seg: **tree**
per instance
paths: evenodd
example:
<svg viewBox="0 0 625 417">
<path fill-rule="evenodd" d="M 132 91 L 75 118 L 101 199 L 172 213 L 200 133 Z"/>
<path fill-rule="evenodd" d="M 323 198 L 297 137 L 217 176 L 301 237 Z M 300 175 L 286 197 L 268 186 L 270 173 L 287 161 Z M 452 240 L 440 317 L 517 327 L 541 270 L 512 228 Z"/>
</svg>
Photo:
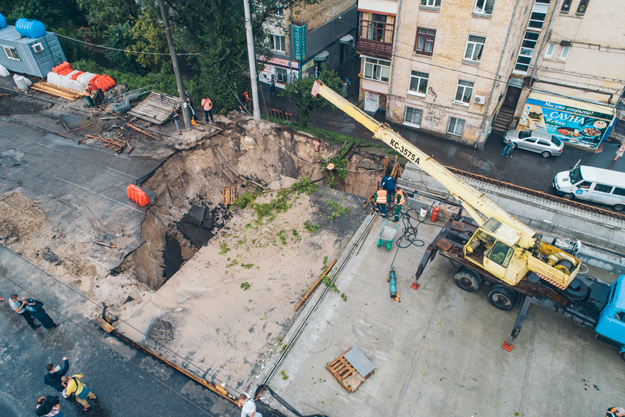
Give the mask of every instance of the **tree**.
<svg viewBox="0 0 625 417">
<path fill-rule="evenodd" d="M 315 78 L 311 77 L 302 77 L 291 83 L 287 84 L 280 94 L 281 96 L 290 97 L 297 94 L 296 105 L 300 111 L 299 118 L 299 123 L 305 127 L 308 125 L 311 111 L 317 108 L 323 107 L 327 104 L 327 100 L 319 96 L 314 98 L 311 93 Z M 320 73 L 318 78 L 327 86 L 337 92 L 341 90 L 342 81 L 334 70 L 329 71 L 324 63 L 322 64 Z"/>
</svg>

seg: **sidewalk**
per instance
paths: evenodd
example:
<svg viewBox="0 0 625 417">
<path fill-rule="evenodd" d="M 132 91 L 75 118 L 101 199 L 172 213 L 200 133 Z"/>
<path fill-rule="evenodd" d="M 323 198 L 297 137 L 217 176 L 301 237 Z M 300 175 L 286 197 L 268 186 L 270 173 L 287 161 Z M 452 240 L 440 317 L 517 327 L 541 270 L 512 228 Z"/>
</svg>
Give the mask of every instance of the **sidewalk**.
<svg viewBox="0 0 625 417">
<path fill-rule="evenodd" d="M 535 190 L 552 194 L 552 182 L 555 175 L 561 171 L 568 170 L 580 160 L 580 164 L 618 171 L 625 172 L 625 159 L 618 162 L 613 161 L 618 145 L 604 142 L 602 153 L 593 153 L 567 145 L 561 156 L 544 159 L 540 154 L 519 150 L 514 153 L 512 158 L 502 158 L 501 154 L 504 146 L 502 134 L 498 132 L 491 133 L 483 149 L 479 149 L 393 123 L 389 123 L 393 129 L 442 164 Z M 374 142 L 373 134 L 341 111 L 334 109 L 329 105 L 312 111 L 310 122 L 311 126 Z M 279 90 L 273 98 L 269 94 L 269 87 L 261 83 L 260 102 L 268 107 L 283 110 L 296 115 L 299 111 L 294 100 L 279 96 Z M 352 82 L 349 92 L 349 100 L 356 104 L 359 80 L 357 74 L 349 77 Z M 339 74 L 353 73 L 340 67 Z M 378 113 L 376 119 L 383 122 L 384 118 L 382 113 Z"/>
</svg>

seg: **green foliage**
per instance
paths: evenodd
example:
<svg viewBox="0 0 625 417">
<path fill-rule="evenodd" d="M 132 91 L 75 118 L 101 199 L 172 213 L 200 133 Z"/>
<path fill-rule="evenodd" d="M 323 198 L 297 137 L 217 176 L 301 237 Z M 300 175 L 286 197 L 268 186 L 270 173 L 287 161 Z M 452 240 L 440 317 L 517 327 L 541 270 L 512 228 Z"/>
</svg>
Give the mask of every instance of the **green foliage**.
<svg viewBox="0 0 625 417">
<path fill-rule="evenodd" d="M 256 198 L 262 194 L 262 192 L 259 188 L 258 190 L 251 192 L 249 191 L 238 197 L 233 204 L 234 205 L 238 206 L 239 208 L 244 209 L 249 206 L 253 203 L 255 202 Z"/>
<path fill-rule="evenodd" d="M 321 271 L 325 271 L 327 269 L 327 265 L 328 257 L 326 256 L 324 256 L 323 260 L 323 264 L 321 268 Z"/>
<path fill-rule="evenodd" d="M 292 233 L 294 237 L 299 239 L 300 236 L 299 235 L 298 231 L 296 229 L 292 229 Z"/>
<path fill-rule="evenodd" d="M 314 225 L 308 220 L 306 220 L 304 224 L 304 227 L 308 232 L 313 233 L 317 232 L 320 228 L 322 226 L 318 225 Z"/>
<path fill-rule="evenodd" d="M 230 252 L 230 248 L 229 248 L 227 243 L 225 242 L 224 242 L 220 244 L 220 255 L 225 255 L 229 250 Z"/>
<path fill-rule="evenodd" d="M 249 263 L 247 264 L 241 264 L 242 267 L 246 269 L 250 269 L 254 267 L 254 264 Z"/>
<path fill-rule="evenodd" d="M 251 284 L 247 282 L 244 282 L 240 284 L 240 288 L 244 291 L 246 291 L 250 289 L 251 288 Z"/>
<path fill-rule="evenodd" d="M 277 235 L 280 240 L 283 246 L 287 244 L 287 239 L 286 232 L 283 230 L 282 230 L 278 232 Z"/>
<path fill-rule="evenodd" d="M 338 294 L 340 291 L 337 287 L 335 283 L 333 282 L 331 277 L 327 276 L 326 276 L 322 279 L 322 283 L 332 291 Z"/>
<path fill-rule="evenodd" d="M 294 83 L 287 84 L 280 95 L 286 97 L 297 96 L 296 105 L 300 111 L 299 118 L 299 123 L 304 127 L 308 126 L 311 111 L 324 106 L 329 102 L 321 96 L 313 97 L 311 92 L 315 79 L 312 77 L 302 78 L 297 79 Z M 323 81 L 325 85 L 337 92 L 341 91 L 342 82 L 335 71 L 328 71 L 326 65 L 322 63 L 319 74 L 319 79 Z"/>
<path fill-rule="evenodd" d="M 299 178 L 297 182 L 294 183 L 291 187 L 292 190 L 297 191 L 298 194 L 305 193 L 303 194 L 309 195 L 318 190 L 317 185 L 311 181 L 309 177 L 304 176 Z"/>
<path fill-rule="evenodd" d="M 328 215 L 328 219 L 335 219 L 339 217 L 343 214 L 347 215 L 350 209 L 349 207 L 341 206 L 338 202 L 326 200 L 326 203 L 331 207 L 332 211 L 330 215 Z"/>
</svg>

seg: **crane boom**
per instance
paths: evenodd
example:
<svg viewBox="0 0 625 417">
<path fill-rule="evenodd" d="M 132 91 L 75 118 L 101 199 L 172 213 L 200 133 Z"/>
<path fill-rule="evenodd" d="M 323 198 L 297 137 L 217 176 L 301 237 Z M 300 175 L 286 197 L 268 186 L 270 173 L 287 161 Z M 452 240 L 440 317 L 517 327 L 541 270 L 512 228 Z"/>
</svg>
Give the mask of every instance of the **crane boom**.
<svg viewBox="0 0 625 417">
<path fill-rule="evenodd" d="M 387 126 L 380 123 L 352 104 L 340 95 L 317 79 L 314 84 L 312 92 L 313 96 L 320 95 L 374 133 L 374 137 L 382 141 L 403 155 L 411 162 L 418 166 L 431 176 L 437 180 L 459 201 L 472 218 L 481 226 L 490 218 L 494 218 L 522 233 L 517 245 L 524 248 L 530 248 L 536 244 L 535 231 L 524 224 L 503 209 L 485 195 L 458 177 L 446 168 Z"/>
</svg>

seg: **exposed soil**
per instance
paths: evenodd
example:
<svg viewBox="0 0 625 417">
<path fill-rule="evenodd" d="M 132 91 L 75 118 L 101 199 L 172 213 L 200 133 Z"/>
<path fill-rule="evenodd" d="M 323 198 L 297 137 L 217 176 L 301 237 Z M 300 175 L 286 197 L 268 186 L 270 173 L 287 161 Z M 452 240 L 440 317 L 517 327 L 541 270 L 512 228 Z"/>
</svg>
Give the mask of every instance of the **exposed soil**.
<svg viewBox="0 0 625 417">
<path fill-rule="evenodd" d="M 8 116 L 20 114 L 36 114 L 49 107 L 49 106 L 33 99 L 32 100 L 22 99 L 11 97 L 3 97 L 0 100 L 0 116 Z"/>
</svg>

